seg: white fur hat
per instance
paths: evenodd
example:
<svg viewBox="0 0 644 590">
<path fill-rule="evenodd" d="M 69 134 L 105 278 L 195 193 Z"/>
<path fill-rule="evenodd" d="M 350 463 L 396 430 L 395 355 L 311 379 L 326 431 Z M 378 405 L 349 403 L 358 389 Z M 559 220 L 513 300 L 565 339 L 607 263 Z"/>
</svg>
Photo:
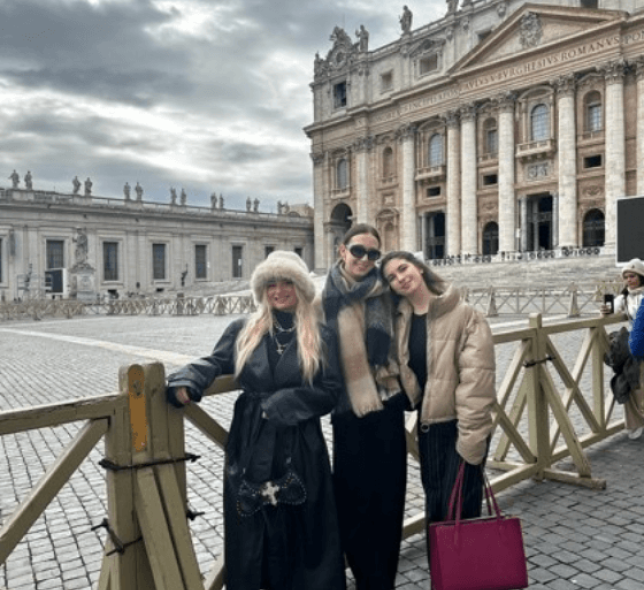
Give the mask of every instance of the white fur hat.
<svg viewBox="0 0 644 590">
<path fill-rule="evenodd" d="M 621 275 L 623 279 L 626 272 L 631 272 L 639 275 L 644 278 L 644 262 L 638 258 L 634 258 L 627 263 L 622 269 Z"/>
<path fill-rule="evenodd" d="M 296 252 L 277 250 L 270 253 L 267 258 L 256 267 L 250 279 L 250 284 L 256 301 L 259 302 L 267 283 L 277 280 L 288 280 L 293 282 L 308 301 L 312 301 L 315 296 L 315 286 L 309 275 L 308 266 Z"/>
</svg>

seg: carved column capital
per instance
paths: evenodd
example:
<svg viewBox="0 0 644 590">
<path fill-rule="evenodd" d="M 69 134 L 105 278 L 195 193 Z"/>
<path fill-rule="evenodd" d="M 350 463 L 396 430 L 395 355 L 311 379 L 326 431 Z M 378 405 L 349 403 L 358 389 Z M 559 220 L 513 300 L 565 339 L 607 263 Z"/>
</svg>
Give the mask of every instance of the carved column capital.
<svg viewBox="0 0 644 590">
<path fill-rule="evenodd" d="M 558 96 L 572 96 L 576 88 L 576 82 L 574 74 L 568 74 L 561 76 L 552 81 L 552 85 L 555 89 Z"/>
<path fill-rule="evenodd" d="M 445 122 L 447 127 L 451 129 L 457 129 L 460 124 L 460 117 L 459 112 L 455 110 L 450 110 L 445 116 Z"/>
<path fill-rule="evenodd" d="M 396 131 L 396 135 L 399 140 L 403 141 L 407 139 L 412 139 L 415 135 L 418 127 L 414 124 L 404 124 L 399 127 Z"/>
<path fill-rule="evenodd" d="M 638 56 L 631 64 L 635 71 L 637 82 L 644 78 L 644 56 Z"/>
<path fill-rule="evenodd" d="M 360 137 L 354 142 L 353 146 L 355 151 L 359 153 L 362 152 L 366 152 L 371 151 L 375 143 L 374 137 L 370 135 L 368 136 Z"/>
<path fill-rule="evenodd" d="M 500 94 L 495 99 L 499 112 L 513 112 L 515 105 L 517 97 L 516 92 L 508 91 Z"/>
<path fill-rule="evenodd" d="M 310 156 L 314 166 L 318 166 L 324 163 L 328 154 L 325 152 L 320 152 L 322 153 L 310 153 Z"/>
<path fill-rule="evenodd" d="M 470 122 L 476 120 L 476 105 L 472 103 L 472 104 L 462 106 L 460 109 L 460 118 L 462 122 Z"/>
<path fill-rule="evenodd" d="M 627 65 L 625 61 L 620 59 L 610 62 L 609 63 L 599 67 L 598 69 L 604 76 L 607 85 L 619 83 L 623 83 L 623 79 L 626 72 Z"/>
</svg>

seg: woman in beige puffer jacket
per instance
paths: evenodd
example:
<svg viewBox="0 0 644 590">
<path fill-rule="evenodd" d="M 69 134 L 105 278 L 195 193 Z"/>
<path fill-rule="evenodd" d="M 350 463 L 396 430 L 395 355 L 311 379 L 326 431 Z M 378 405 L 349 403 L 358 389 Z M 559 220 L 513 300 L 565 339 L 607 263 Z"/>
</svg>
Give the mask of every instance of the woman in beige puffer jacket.
<svg viewBox="0 0 644 590">
<path fill-rule="evenodd" d="M 409 252 L 390 252 L 382 259 L 381 272 L 399 299 L 395 320 L 396 340 L 401 382 L 409 398 L 415 401 L 419 414 L 418 438 L 421 463 L 421 474 L 426 496 L 426 515 L 428 523 L 445 520 L 450 495 L 460 463 L 466 462 L 462 518 L 480 517 L 483 486 L 483 471 L 493 424 L 492 408 L 496 399 L 494 347 L 490 328 L 484 317 L 465 302 L 454 287 L 445 283 Z"/>
</svg>

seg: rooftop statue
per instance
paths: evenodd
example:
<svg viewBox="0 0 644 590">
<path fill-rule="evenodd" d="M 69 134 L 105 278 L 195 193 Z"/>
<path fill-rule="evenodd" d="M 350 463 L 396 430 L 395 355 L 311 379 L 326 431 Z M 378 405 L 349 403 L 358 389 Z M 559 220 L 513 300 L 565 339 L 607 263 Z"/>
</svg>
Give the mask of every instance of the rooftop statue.
<svg viewBox="0 0 644 590">
<path fill-rule="evenodd" d="M 31 190 L 33 189 L 32 176 L 30 171 L 28 171 L 24 178 L 25 183 L 26 187 L 27 190 Z"/>
<path fill-rule="evenodd" d="M 76 175 L 72 181 L 73 187 L 73 195 L 77 195 L 81 186 L 81 182 L 79 180 L 77 176 Z"/>
<path fill-rule="evenodd" d="M 176 189 L 173 187 L 170 188 L 171 205 L 176 205 L 177 201 L 177 196 Z"/>
<path fill-rule="evenodd" d="M 84 186 L 85 192 L 85 196 L 91 196 L 92 188 L 93 184 L 90 179 L 89 176 L 85 181 Z"/>
<path fill-rule="evenodd" d="M 130 199 L 130 186 L 127 180 L 123 188 L 123 190 L 124 196 L 126 201 L 129 201 Z"/>
<path fill-rule="evenodd" d="M 361 53 L 365 53 L 368 51 L 368 47 L 369 33 L 364 26 L 361 24 L 359 29 L 355 33 L 358 38 L 358 48 Z"/>
<path fill-rule="evenodd" d="M 137 201 L 142 201 L 143 192 L 144 192 L 138 181 L 137 182 L 135 187 L 135 191 L 137 196 Z"/>
<path fill-rule="evenodd" d="M 403 14 L 399 19 L 401 26 L 403 34 L 409 33 L 411 29 L 412 25 L 413 14 L 406 5 L 403 8 Z"/>
<path fill-rule="evenodd" d="M 12 182 L 13 188 L 18 188 L 19 183 L 20 181 L 20 177 L 16 170 L 14 169 L 12 173 L 9 177 L 10 178 Z"/>
<path fill-rule="evenodd" d="M 180 197 L 181 205 L 184 206 L 186 205 L 187 199 L 187 195 L 183 187 L 181 190 Z"/>
</svg>

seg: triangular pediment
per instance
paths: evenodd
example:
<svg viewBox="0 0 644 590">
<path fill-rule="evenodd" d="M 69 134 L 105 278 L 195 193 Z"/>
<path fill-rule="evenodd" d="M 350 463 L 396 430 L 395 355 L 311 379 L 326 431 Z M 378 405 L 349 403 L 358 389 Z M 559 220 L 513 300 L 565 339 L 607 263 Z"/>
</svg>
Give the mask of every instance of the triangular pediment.
<svg viewBox="0 0 644 590">
<path fill-rule="evenodd" d="M 462 71 L 470 68 L 483 66 L 544 48 L 555 42 L 560 42 L 611 24 L 623 19 L 626 13 L 620 11 L 561 7 L 525 4 L 451 68 L 452 72 Z"/>
</svg>

